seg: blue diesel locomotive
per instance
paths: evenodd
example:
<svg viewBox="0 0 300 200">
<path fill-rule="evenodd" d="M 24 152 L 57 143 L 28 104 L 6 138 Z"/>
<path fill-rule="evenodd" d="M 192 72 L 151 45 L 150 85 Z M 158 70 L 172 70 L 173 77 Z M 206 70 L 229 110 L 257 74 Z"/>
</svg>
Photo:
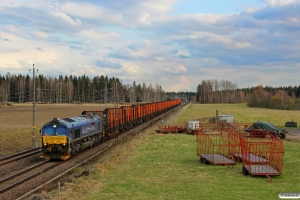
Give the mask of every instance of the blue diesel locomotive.
<svg viewBox="0 0 300 200">
<path fill-rule="evenodd" d="M 66 160 L 71 156 L 82 150 L 92 146 L 96 144 L 100 143 L 103 137 L 102 127 L 102 119 L 97 115 L 92 113 L 88 115 L 83 115 L 67 118 L 60 119 L 58 118 L 54 118 L 49 122 L 44 125 L 41 130 L 42 138 L 42 146 L 41 150 L 45 159 L 55 159 Z"/>
</svg>

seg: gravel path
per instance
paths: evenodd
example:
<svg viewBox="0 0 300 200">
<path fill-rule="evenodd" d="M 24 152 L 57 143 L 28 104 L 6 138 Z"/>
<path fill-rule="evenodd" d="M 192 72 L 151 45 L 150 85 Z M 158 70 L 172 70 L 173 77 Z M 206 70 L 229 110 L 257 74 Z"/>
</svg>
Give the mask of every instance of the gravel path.
<svg viewBox="0 0 300 200">
<path fill-rule="evenodd" d="M 298 128 L 294 128 L 286 127 L 283 129 L 286 130 L 288 133 L 286 139 L 287 140 L 291 140 L 289 141 L 293 140 L 297 140 L 300 141 L 300 128 L 296 127 Z"/>
</svg>

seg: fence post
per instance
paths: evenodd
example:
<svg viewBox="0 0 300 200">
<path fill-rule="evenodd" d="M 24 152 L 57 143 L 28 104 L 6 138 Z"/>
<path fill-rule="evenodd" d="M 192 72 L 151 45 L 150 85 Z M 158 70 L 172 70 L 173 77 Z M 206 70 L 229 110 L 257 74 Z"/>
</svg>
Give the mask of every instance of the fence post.
<svg viewBox="0 0 300 200">
<path fill-rule="evenodd" d="M 60 200 L 60 182 L 58 182 L 58 200 Z"/>
</svg>

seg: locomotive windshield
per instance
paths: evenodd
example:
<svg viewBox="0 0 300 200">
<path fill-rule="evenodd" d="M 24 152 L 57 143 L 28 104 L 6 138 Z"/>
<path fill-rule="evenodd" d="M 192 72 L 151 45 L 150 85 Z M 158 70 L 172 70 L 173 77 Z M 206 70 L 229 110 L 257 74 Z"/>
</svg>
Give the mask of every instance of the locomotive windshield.
<svg viewBox="0 0 300 200">
<path fill-rule="evenodd" d="M 42 135 L 45 136 L 55 136 L 62 135 L 67 136 L 68 134 L 67 128 L 61 125 L 48 125 L 44 127 L 43 127 L 42 131 Z"/>
</svg>

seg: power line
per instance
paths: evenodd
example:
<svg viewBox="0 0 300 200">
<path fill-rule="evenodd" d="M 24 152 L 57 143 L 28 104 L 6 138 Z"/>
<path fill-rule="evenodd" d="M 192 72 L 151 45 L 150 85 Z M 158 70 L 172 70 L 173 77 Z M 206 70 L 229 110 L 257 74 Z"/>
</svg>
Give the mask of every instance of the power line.
<svg viewBox="0 0 300 200">
<path fill-rule="evenodd" d="M 70 76 L 69 74 L 62 73 L 62 72 L 51 69 L 48 68 L 43 66 L 40 66 L 40 68 L 48 69 L 48 70 L 59 73 L 61 75 L 62 74 Z"/>
<path fill-rule="evenodd" d="M 27 66 L 31 66 L 31 64 L 0 64 L 1 65 L 16 65 Z"/>
<path fill-rule="evenodd" d="M 0 70 L 31 70 L 29 69 L 19 69 L 5 68 L 0 68 Z"/>
</svg>

